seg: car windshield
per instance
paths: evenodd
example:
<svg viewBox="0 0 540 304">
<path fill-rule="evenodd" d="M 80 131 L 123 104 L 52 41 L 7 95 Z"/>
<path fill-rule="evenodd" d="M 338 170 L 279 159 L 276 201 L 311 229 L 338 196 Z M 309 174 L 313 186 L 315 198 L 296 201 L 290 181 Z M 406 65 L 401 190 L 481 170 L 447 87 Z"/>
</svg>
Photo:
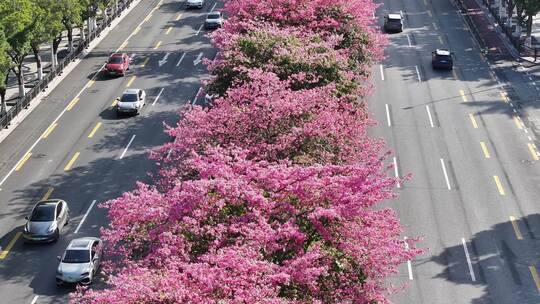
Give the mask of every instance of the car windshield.
<svg viewBox="0 0 540 304">
<path fill-rule="evenodd" d="M 40 205 L 35 208 L 30 219 L 30 221 L 37 222 L 46 222 L 53 221 L 54 219 L 55 210 L 55 206 L 53 205 Z"/>
<path fill-rule="evenodd" d="M 137 100 L 137 94 L 124 94 L 121 99 L 121 102 L 136 102 Z"/>
<path fill-rule="evenodd" d="M 88 250 L 67 250 L 65 254 L 64 259 L 61 261 L 64 263 L 88 263 L 90 260 L 90 254 Z"/>
<path fill-rule="evenodd" d="M 207 17 L 207 19 L 219 19 L 220 17 L 220 15 L 218 14 L 209 14 Z"/>
<path fill-rule="evenodd" d="M 450 55 L 436 55 L 436 59 L 438 60 L 442 60 L 449 61 L 452 59 Z"/>
<path fill-rule="evenodd" d="M 118 56 L 115 56 L 110 58 L 108 63 L 115 64 L 121 64 L 123 61 L 122 57 Z"/>
</svg>

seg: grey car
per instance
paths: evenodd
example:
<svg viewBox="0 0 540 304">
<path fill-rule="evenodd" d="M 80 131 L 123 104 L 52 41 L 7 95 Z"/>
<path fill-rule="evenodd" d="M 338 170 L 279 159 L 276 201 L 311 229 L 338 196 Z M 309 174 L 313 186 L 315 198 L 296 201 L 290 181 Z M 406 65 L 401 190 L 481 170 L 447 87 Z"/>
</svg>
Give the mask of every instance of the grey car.
<svg viewBox="0 0 540 304">
<path fill-rule="evenodd" d="M 75 239 L 70 242 L 62 256 L 58 256 L 59 263 L 56 275 L 56 282 L 59 286 L 65 283 L 78 283 L 87 285 L 92 283 L 99 269 L 102 253 L 102 242 L 99 238 L 91 237 L 85 237 L 81 238 Z"/>
<path fill-rule="evenodd" d="M 68 205 L 65 201 L 58 199 L 51 199 L 38 202 L 32 210 L 31 215 L 24 218 L 28 220 L 27 221 L 24 227 L 23 236 L 26 242 L 49 242 L 58 240 L 61 230 L 69 221 L 69 209 Z"/>
<path fill-rule="evenodd" d="M 206 19 L 205 20 L 204 25 L 205 29 L 216 29 L 222 26 L 223 22 L 223 18 L 221 12 L 217 11 L 213 11 L 208 14 Z"/>
</svg>

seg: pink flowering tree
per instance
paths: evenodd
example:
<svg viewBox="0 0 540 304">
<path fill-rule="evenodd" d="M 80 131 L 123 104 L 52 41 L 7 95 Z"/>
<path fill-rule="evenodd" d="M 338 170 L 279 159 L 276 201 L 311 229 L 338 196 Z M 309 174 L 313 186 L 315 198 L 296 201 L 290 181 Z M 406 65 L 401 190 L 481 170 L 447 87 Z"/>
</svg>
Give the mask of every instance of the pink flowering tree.
<svg viewBox="0 0 540 304">
<path fill-rule="evenodd" d="M 106 203 L 111 221 L 110 227 L 102 231 L 103 236 L 109 243 L 109 251 L 118 258 L 112 269 L 109 289 L 75 295 L 73 300 L 78 303 L 373 303 L 387 303 L 387 289 L 383 287 L 383 279 L 396 271 L 396 267 L 418 253 L 418 249 L 405 249 L 405 244 L 400 239 L 401 227 L 394 213 L 388 209 L 372 209 L 379 201 L 393 197 L 392 191 L 395 181 L 381 173 L 381 163 L 364 166 L 353 165 L 331 166 L 298 166 L 286 161 L 271 163 L 250 160 L 245 157 L 249 152 L 238 150 L 209 149 L 205 156 L 194 154 L 186 165 L 199 173 L 199 179 L 181 182 L 164 194 L 147 185 L 139 185 L 138 190 Z"/>
<path fill-rule="evenodd" d="M 211 108 L 205 109 L 198 107 L 190 108 L 182 114 L 182 118 L 174 128 L 169 128 L 168 133 L 176 140 L 163 146 L 153 157 L 160 163 L 160 184 L 171 184 L 177 179 L 190 179 L 197 176 L 182 166 L 183 160 L 187 159 L 192 151 L 201 153 L 210 146 L 231 147 L 240 147 L 249 152 L 248 157 L 272 162 L 287 159 L 298 164 L 334 164 L 353 163 L 369 165 L 380 162 L 386 152 L 382 141 L 368 138 L 366 132 L 370 122 L 363 109 L 350 102 L 350 96 L 340 97 L 333 97 L 333 86 L 294 91 L 289 89 L 289 82 L 280 80 L 275 74 L 263 72 L 259 70 L 252 70 L 246 75 L 248 80 L 243 85 L 229 89 L 227 96 L 216 100 Z"/>
</svg>

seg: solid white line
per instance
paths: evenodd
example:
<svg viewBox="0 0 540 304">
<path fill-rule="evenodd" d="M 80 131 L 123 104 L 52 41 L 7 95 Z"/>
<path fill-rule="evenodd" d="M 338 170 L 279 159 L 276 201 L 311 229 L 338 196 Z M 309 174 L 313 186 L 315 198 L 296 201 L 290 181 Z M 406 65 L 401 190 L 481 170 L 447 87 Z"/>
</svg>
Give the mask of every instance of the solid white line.
<svg viewBox="0 0 540 304">
<path fill-rule="evenodd" d="M 172 148 L 170 149 L 169 149 L 166 159 L 169 159 L 172 152 Z"/>
<path fill-rule="evenodd" d="M 383 81 L 385 80 L 384 75 L 383 66 L 381 63 L 379 66 L 380 70 L 381 80 Z"/>
<path fill-rule="evenodd" d="M 0 179 L 0 187 L 8 179 L 15 170 L 20 160 L 15 163 L 13 167 L 1 181 Z M 21 158 L 25 156 L 26 154 L 31 152 L 40 141 L 41 141 L 42 137 L 40 136 L 24 154 Z M 58 122 L 60 118 L 64 115 L 67 110 L 67 106 L 51 123 L 47 128 Z M 89 81 L 94 81 L 106 65 L 103 64 Z M 113 53 L 117 53 L 122 45 L 132 37 L 134 32 L 132 32 L 124 41 Z M 72 100 L 75 98 L 79 98 L 82 93 L 86 88 L 85 84 L 82 89 L 76 94 Z M 153 13 L 158 7 L 162 2 L 161 0 L 158 4 L 150 13 Z M 145 21 L 143 20 L 138 26 L 142 25 Z"/>
<path fill-rule="evenodd" d="M 200 87 L 197 92 L 192 102 L 192 105 L 195 105 L 196 101 L 197 101 L 198 97 L 202 90 L 202 87 Z"/>
<path fill-rule="evenodd" d="M 185 52 L 184 52 L 176 65 L 178 67 L 180 65 L 184 58 L 186 54 Z"/>
<path fill-rule="evenodd" d="M 408 42 L 408 46 L 411 47 L 412 47 L 411 39 L 410 38 L 409 34 L 406 35 Z"/>
<path fill-rule="evenodd" d="M 161 88 L 160 92 L 158 94 L 154 100 L 152 104 L 153 107 L 155 105 L 157 101 L 160 97 L 164 89 L 165 88 Z"/>
<path fill-rule="evenodd" d="M 421 82 L 421 78 L 418 66 L 415 66 L 415 68 L 417 75 L 418 81 Z"/>
<path fill-rule="evenodd" d="M 203 24 L 201 24 L 201 25 L 197 31 L 195 35 L 199 35 L 199 34 L 203 27 Z"/>
<path fill-rule="evenodd" d="M 216 1 L 210 11 L 211 12 L 214 10 L 217 4 L 217 3 Z"/>
<path fill-rule="evenodd" d="M 96 200 L 93 200 L 91 204 L 84 215 L 82 219 L 77 227 L 74 232 L 76 234 L 78 233 L 81 227 L 91 210 L 96 202 Z"/>
<path fill-rule="evenodd" d="M 386 110 L 387 123 L 390 128 L 392 126 L 391 121 L 390 113 L 389 109 L 389 105 L 387 104 L 385 104 Z"/>
<path fill-rule="evenodd" d="M 426 108 L 430 124 L 433 129 L 434 125 L 432 117 L 430 110 L 430 109 L 429 105 L 426 105 Z"/>
<path fill-rule="evenodd" d="M 37 295 L 35 296 L 34 297 L 31 302 L 30 304 L 35 304 L 36 303 L 39 296 Z"/>
<path fill-rule="evenodd" d="M 411 260 L 407 260 L 408 275 L 410 280 L 411 280 L 415 279 L 413 278 L 412 267 Z M 407 251 L 409 250 L 409 246 L 407 242 L 407 237 L 404 237 L 405 245 L 405 247 Z"/>
<path fill-rule="evenodd" d="M 472 263 L 471 262 L 470 257 L 466 243 L 464 238 L 462 238 L 462 243 L 465 253 L 467 261 L 470 274 L 472 281 L 475 282 L 476 280 L 474 271 L 472 267 Z"/>
<path fill-rule="evenodd" d="M 451 187 L 447 172 L 445 164 L 443 159 L 441 158 L 440 160 L 441 164 L 445 179 L 448 190 L 451 190 Z"/>
<path fill-rule="evenodd" d="M 127 151 L 134 139 L 136 135 L 132 135 L 132 136 L 129 142 L 123 151 L 119 158 L 120 159 L 122 159 L 125 155 Z"/>
<path fill-rule="evenodd" d="M 394 169 L 396 178 L 400 179 L 399 178 L 399 173 L 398 168 L 397 161 L 396 157 L 393 157 Z M 397 183 L 397 187 L 400 188 L 401 188 L 401 185 L 398 179 Z"/>
</svg>

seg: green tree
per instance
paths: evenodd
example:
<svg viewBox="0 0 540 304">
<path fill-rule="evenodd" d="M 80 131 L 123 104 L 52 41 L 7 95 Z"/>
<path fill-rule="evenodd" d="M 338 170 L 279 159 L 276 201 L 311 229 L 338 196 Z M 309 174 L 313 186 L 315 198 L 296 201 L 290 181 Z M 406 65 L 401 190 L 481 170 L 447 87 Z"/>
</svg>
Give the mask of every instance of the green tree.
<svg viewBox="0 0 540 304">
<path fill-rule="evenodd" d="M 62 23 L 67 31 L 68 43 L 68 50 L 70 53 L 73 49 L 73 28 L 82 26 L 83 21 L 82 17 L 82 13 L 85 9 L 85 0 L 56 0 L 57 3 L 62 13 Z M 59 41 L 56 46 L 57 51 Z"/>
<path fill-rule="evenodd" d="M 32 0 L 12 0 L 10 1 L 0 1 L 0 25 L 4 29 L 4 33 L 9 47 L 7 52 L 13 63 L 12 69 L 17 76 L 19 88 L 19 97 L 25 97 L 24 86 L 24 76 L 23 63 L 26 56 L 31 52 L 30 39 L 30 34 L 35 22 L 34 14 L 35 12 Z"/>
<path fill-rule="evenodd" d="M 43 77 L 43 70 L 40 52 L 40 46 L 46 42 L 50 42 L 55 38 L 61 35 L 63 29 L 62 18 L 62 12 L 55 7 L 57 0 L 33 0 L 35 5 L 35 22 L 31 32 L 30 33 L 30 45 L 37 65 L 38 77 L 41 81 Z M 50 56 L 53 56 L 52 52 Z"/>
<path fill-rule="evenodd" d="M 7 87 L 7 83 L 9 72 L 12 66 L 12 62 L 8 54 L 9 45 L 5 36 L 3 29 L 0 29 L 0 103 L 0 115 L 4 115 L 6 112 L 6 100 L 5 96 Z"/>
</svg>

